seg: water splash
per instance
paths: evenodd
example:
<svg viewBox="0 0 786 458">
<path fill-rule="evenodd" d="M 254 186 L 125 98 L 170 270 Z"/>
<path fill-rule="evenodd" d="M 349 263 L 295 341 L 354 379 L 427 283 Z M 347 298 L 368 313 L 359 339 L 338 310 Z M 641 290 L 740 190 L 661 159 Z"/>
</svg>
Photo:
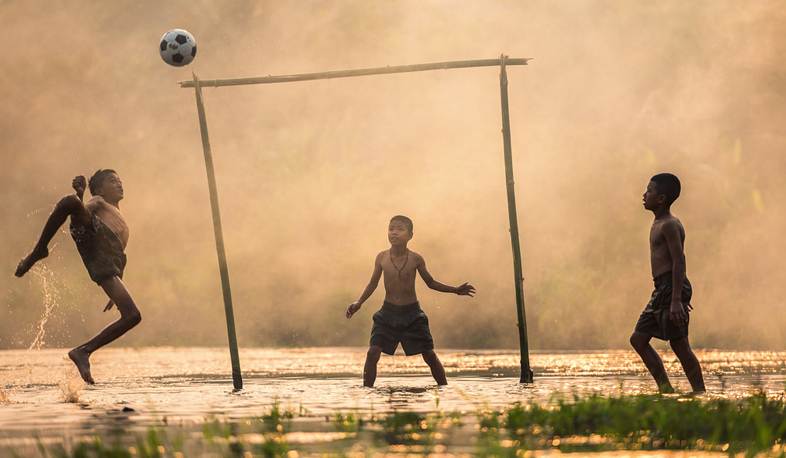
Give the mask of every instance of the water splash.
<svg viewBox="0 0 786 458">
<path fill-rule="evenodd" d="M 54 272 L 43 263 L 39 263 L 27 273 L 42 284 L 44 312 L 34 328 L 35 336 L 24 355 L 20 364 L 16 365 L 13 370 L 3 376 L 4 387 L 0 389 L 0 404 L 8 404 L 12 403 L 11 397 L 24 382 L 33 380 L 33 370 L 39 364 L 40 352 L 45 343 L 46 326 L 59 299 L 56 288 L 52 286 L 56 279 Z M 10 385 L 5 383 L 11 381 Z"/>
<path fill-rule="evenodd" d="M 30 270 L 36 278 L 41 281 L 44 294 L 44 312 L 37 325 L 37 332 L 35 338 L 28 348 L 28 352 L 41 349 L 45 343 L 44 339 L 46 335 L 46 325 L 52 313 L 52 311 L 57 302 L 57 295 L 54 289 L 49 287 L 54 275 L 53 271 L 44 265 L 41 265 L 39 269 Z"/>
<path fill-rule="evenodd" d="M 29 218 L 40 213 L 44 213 L 46 214 L 51 212 L 52 210 L 52 205 L 46 205 L 33 210 L 28 213 L 27 213 L 26 217 Z"/>
<path fill-rule="evenodd" d="M 80 393 L 85 384 L 80 379 L 74 378 L 65 377 L 67 378 L 58 382 L 58 388 L 62 394 L 61 398 L 64 403 L 80 403 Z"/>
</svg>

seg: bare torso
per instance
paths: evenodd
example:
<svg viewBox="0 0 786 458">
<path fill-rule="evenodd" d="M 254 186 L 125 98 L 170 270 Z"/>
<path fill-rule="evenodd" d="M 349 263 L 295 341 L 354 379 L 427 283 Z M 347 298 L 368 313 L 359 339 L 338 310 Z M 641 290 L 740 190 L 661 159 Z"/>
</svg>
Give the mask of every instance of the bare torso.
<svg viewBox="0 0 786 458">
<path fill-rule="evenodd" d="M 407 249 L 405 253 L 397 254 L 391 254 L 391 250 L 386 250 L 378 254 L 378 261 L 382 268 L 384 281 L 384 285 L 386 292 L 385 301 L 397 305 L 408 305 L 418 301 L 415 289 L 415 281 L 418 268 L 422 263 L 422 256 L 415 252 Z"/>
<path fill-rule="evenodd" d="M 95 196 L 86 204 L 89 210 L 102 220 L 107 226 L 115 232 L 125 249 L 129 238 L 129 229 L 125 220 L 118 208 L 108 203 L 101 196 Z"/>
<path fill-rule="evenodd" d="M 684 253 L 683 249 L 685 237 L 685 231 L 679 219 L 672 215 L 668 215 L 660 219 L 656 219 L 651 226 L 650 239 L 651 265 L 653 278 L 672 270 L 674 264 L 665 233 L 666 226 L 675 226 L 679 235 L 679 253 Z M 683 262 L 685 260 L 683 255 Z"/>
</svg>

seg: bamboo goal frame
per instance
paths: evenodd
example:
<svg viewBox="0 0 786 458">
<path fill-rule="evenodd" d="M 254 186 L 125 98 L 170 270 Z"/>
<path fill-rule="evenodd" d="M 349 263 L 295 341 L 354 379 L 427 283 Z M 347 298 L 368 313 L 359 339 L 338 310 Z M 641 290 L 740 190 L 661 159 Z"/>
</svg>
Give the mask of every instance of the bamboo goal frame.
<svg viewBox="0 0 786 458">
<path fill-rule="evenodd" d="M 208 181 L 215 236 L 223 294 L 231 359 L 233 384 L 236 390 L 243 389 L 228 269 L 223 237 L 216 182 L 203 98 L 201 88 L 294 82 L 412 72 L 477 67 L 500 66 L 500 89 L 503 143 L 509 223 L 513 256 L 514 280 L 521 358 L 521 372 L 520 383 L 533 383 L 533 373 L 530 367 L 528 340 L 524 299 L 522 265 L 514 186 L 508 94 L 508 84 L 506 67 L 512 65 L 527 65 L 530 58 L 510 58 L 503 54 L 497 59 L 468 60 L 347 70 L 302 74 L 244 78 L 202 80 L 192 72 L 193 79 L 178 82 L 182 88 L 195 88 L 195 93 Z"/>
</svg>

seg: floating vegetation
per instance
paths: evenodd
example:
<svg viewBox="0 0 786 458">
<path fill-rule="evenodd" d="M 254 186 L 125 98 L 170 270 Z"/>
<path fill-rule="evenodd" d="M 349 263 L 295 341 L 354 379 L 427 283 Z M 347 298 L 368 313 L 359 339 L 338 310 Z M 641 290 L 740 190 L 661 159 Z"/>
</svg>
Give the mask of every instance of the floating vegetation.
<svg viewBox="0 0 786 458">
<path fill-rule="evenodd" d="M 621 451 L 640 452 L 665 450 L 715 454 L 786 457 L 786 403 L 784 398 L 756 394 L 738 399 L 650 395 L 608 397 L 601 395 L 562 397 L 545 404 L 514 404 L 502 409 L 482 409 L 468 413 L 395 411 L 386 413 L 337 412 L 327 417 L 298 416 L 275 403 L 265 415 L 245 420 L 207 419 L 199 432 L 162 424 L 135 438 L 125 434 L 106 437 L 80 437 L 45 443 L 39 439 L 35 447 L 23 451 L 11 450 L 12 456 L 94 457 L 237 457 L 362 456 L 447 454 L 481 456 L 523 456 L 537 450 L 602 454 Z"/>
</svg>

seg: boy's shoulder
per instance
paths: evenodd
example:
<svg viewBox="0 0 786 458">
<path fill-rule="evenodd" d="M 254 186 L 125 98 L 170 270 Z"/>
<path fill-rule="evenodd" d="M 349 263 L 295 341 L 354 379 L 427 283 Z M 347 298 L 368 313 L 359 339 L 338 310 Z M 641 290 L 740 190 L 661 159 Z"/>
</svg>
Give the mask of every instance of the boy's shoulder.
<svg viewBox="0 0 786 458">
<path fill-rule="evenodd" d="M 667 239 L 671 237 L 677 237 L 681 239 L 685 239 L 685 231 L 684 227 L 679 219 L 672 215 L 654 221 L 651 230 L 651 236 L 653 239 Z"/>
<path fill-rule="evenodd" d="M 98 217 L 102 218 L 107 217 L 117 219 L 123 219 L 122 213 L 118 207 L 109 203 L 102 196 L 94 196 L 85 204 L 91 213 L 95 213 Z"/>
<path fill-rule="evenodd" d="M 383 265 L 383 261 L 390 259 L 390 250 L 389 248 L 379 252 L 376 256 L 376 262 Z M 410 262 L 419 263 L 423 262 L 423 256 L 419 253 L 413 250 L 409 249 L 408 250 Z"/>
<path fill-rule="evenodd" d="M 91 210 L 93 210 L 107 206 L 108 204 L 104 198 L 100 195 L 96 195 L 89 199 L 85 205 Z"/>
<path fill-rule="evenodd" d="M 660 219 L 656 219 L 653 223 L 653 226 L 658 226 L 664 228 L 668 228 L 673 227 L 682 228 L 683 226 L 679 218 L 671 214 Z"/>
</svg>

